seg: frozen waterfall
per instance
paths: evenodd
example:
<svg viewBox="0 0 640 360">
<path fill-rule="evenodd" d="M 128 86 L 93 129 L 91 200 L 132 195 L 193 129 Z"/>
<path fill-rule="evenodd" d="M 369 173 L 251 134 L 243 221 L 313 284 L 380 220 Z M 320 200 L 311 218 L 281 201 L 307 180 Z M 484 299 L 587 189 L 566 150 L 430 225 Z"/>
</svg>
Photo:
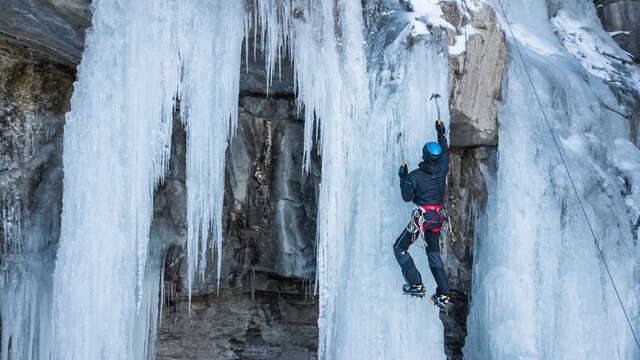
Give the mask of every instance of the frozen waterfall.
<svg viewBox="0 0 640 360">
<path fill-rule="evenodd" d="M 300 110 L 306 117 L 305 141 L 308 154 L 313 141 L 319 141 L 323 162 L 318 234 L 321 358 L 368 358 L 443 357 L 442 328 L 436 309 L 400 295 L 401 276 L 390 247 L 406 223 L 410 207 L 399 200 L 395 170 L 401 159 L 397 141 L 399 133 L 410 166 L 415 166 L 422 143 L 434 137 L 435 106 L 426 102 L 432 93 L 442 94 L 443 120 L 449 123 L 446 109 L 448 72 L 445 35 L 401 14 L 388 17 L 388 28 L 377 29 L 391 34 L 393 41 L 383 46 L 368 46 L 367 41 L 384 41 L 384 37 L 367 33 L 360 2 L 309 1 L 300 5 L 289 0 L 248 2 L 245 10 L 241 2 L 175 1 L 100 1 L 94 2 L 93 26 L 88 37 L 65 130 L 63 223 L 53 288 L 55 336 L 54 359 L 142 358 L 152 356 L 159 270 L 148 254 L 154 240 L 149 238 L 154 188 L 164 177 L 170 147 L 172 116 L 177 106 L 187 130 L 187 196 L 189 287 L 197 271 L 204 268 L 209 233 L 220 248 L 225 149 L 235 127 L 242 42 L 250 32 L 259 33 L 269 76 L 274 76 L 286 53 L 293 57 Z M 416 255 L 420 266 L 427 271 L 424 253 Z M 358 179 L 380 179 L 363 188 Z M 431 3 L 424 11 L 440 10 Z"/>
<path fill-rule="evenodd" d="M 224 183 L 224 158 L 228 136 L 233 132 L 237 110 L 241 48 L 244 31 L 244 9 L 240 2 L 180 1 L 102 1 L 93 2 L 93 25 L 87 35 L 86 46 L 65 128 L 64 157 L 64 186 L 61 236 L 56 265 L 53 294 L 53 320 L 55 325 L 53 359 L 142 359 L 152 353 L 152 340 L 155 328 L 160 268 L 156 262 L 148 261 L 150 224 L 152 217 L 154 188 L 164 176 L 170 151 L 173 114 L 178 98 L 180 102 L 180 115 L 188 133 L 187 176 L 189 287 L 199 260 L 202 269 L 206 258 L 206 242 L 211 231 L 219 247 L 221 239 L 220 221 Z"/>
<path fill-rule="evenodd" d="M 480 221 L 474 256 L 473 290 L 465 356 L 471 359 L 636 359 L 640 356 L 628 326 L 539 108 L 516 47 L 520 48 L 543 106 L 562 148 L 618 289 L 634 326 L 638 329 L 639 294 L 638 263 L 640 247 L 633 239 L 633 222 L 639 215 L 640 193 L 637 181 L 640 171 L 640 151 L 630 143 L 629 123 L 619 114 L 627 112 L 619 104 L 611 88 L 638 86 L 640 77 L 636 68 L 615 62 L 597 51 L 610 51 L 621 58 L 627 56 L 602 29 L 591 1 L 581 0 L 547 2 L 541 1 L 503 1 L 508 19 L 503 18 L 498 1 L 491 2 L 508 40 L 509 52 L 499 114 L 498 172 L 490 188 L 486 217 Z M 514 43 L 506 23 L 507 19 L 511 24 L 516 38 Z M 633 188 L 625 188 L 626 179 L 633 179 Z"/>
<path fill-rule="evenodd" d="M 167 173 L 174 119 L 180 119 L 187 132 L 186 173 L 186 286 L 190 293 L 205 277 L 205 266 L 213 259 L 220 285 L 225 155 L 236 128 L 241 62 L 263 51 L 268 82 L 280 75 L 281 62 L 292 60 L 298 111 L 304 118 L 305 159 L 301 172 L 309 170 L 314 144 L 322 158 L 317 231 L 318 357 L 324 359 L 445 359 L 443 326 L 436 307 L 401 294 L 402 276 L 391 247 L 407 222 L 412 206 L 401 200 L 396 170 L 402 160 L 415 169 L 424 143 L 436 139 L 434 123 L 439 114 L 430 96 L 439 93 L 441 118 L 449 129 L 450 82 L 448 44 L 454 27 L 446 22 L 440 3 L 467 8 L 492 7 L 507 38 L 508 52 L 499 108 L 498 171 L 483 173 L 489 189 L 486 213 L 475 225 L 473 285 L 465 357 L 471 359 L 638 359 L 640 355 L 537 103 L 528 71 L 559 142 L 634 328 L 640 330 L 640 248 L 634 223 L 640 216 L 640 153 L 626 114 L 640 92 L 640 70 L 601 27 L 591 0 L 469 0 L 412 0 L 416 12 L 410 13 L 393 0 L 92 0 L 93 15 L 64 131 L 64 187 L 61 232 L 54 264 L 54 237 L 47 222 L 17 224 L 20 203 L 2 210 L 4 234 L 0 288 L 16 295 L 0 299 L 3 337 L 0 359 L 153 359 L 164 247 L 149 233 L 153 217 L 153 194 Z M 436 288 L 419 242 L 410 249 L 429 292 Z M 57 221 L 45 203 L 33 205 L 34 217 Z"/>
<path fill-rule="evenodd" d="M 388 15 L 378 24 L 364 22 L 360 2 L 311 2 L 300 16 L 280 21 L 288 35 L 268 34 L 266 43 L 273 46 L 280 39 L 288 40 L 294 64 L 298 88 L 298 101 L 305 111 L 305 144 L 308 152 L 314 139 L 319 137 L 322 160 L 322 170 L 317 235 L 320 308 L 319 326 L 320 330 L 319 357 L 330 359 L 364 359 L 443 358 L 443 331 L 437 310 L 421 301 L 412 300 L 401 295 L 402 277 L 392 252 L 392 244 L 408 221 L 411 206 L 402 202 L 398 192 L 398 179 L 395 171 L 401 160 L 400 146 L 397 142 L 399 132 L 409 166 L 417 166 L 421 147 L 425 141 L 436 137 L 434 125 L 437 116 L 435 104 L 427 102 L 432 93 L 442 94 L 443 120 L 448 125 L 447 97 L 448 73 L 446 38 L 440 30 L 429 32 L 423 22 L 412 23 L 412 19 L 421 16 L 439 18 L 431 2 L 424 2 L 414 15 Z M 427 271 L 425 251 L 417 246 L 413 250 L 421 270 Z M 273 15 L 259 21 L 264 24 L 276 24 L 278 12 L 262 10 L 261 14 Z M 433 281 L 426 272 L 427 288 L 435 289 Z M 283 52 L 267 46 L 273 55 Z M 414 45 L 408 45 L 407 37 L 413 37 Z M 287 46 L 287 41 L 280 41 L 281 46 Z"/>
</svg>

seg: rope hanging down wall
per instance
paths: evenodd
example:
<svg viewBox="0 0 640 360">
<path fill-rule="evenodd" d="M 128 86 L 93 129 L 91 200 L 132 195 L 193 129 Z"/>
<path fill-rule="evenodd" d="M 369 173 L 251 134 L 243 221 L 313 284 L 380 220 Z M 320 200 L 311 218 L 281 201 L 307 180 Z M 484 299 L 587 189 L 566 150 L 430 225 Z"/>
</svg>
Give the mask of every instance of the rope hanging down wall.
<svg viewBox="0 0 640 360">
<path fill-rule="evenodd" d="M 640 350 L 640 343 L 629 317 L 617 287 L 608 266 L 598 238 L 595 233 L 590 220 L 587 214 L 571 173 L 569 169 L 556 137 L 551 126 L 534 84 L 527 64 L 522 53 L 502 3 L 502 0 L 497 0 L 513 40 L 519 56 L 523 64 L 524 68 L 547 127 L 549 131 L 565 170 L 568 176 L 572 188 L 594 240 L 595 244 L 597 248 L 603 265 L 608 275 L 610 281 L 617 297 L 618 301 L 634 339 L 639 352 Z"/>
</svg>

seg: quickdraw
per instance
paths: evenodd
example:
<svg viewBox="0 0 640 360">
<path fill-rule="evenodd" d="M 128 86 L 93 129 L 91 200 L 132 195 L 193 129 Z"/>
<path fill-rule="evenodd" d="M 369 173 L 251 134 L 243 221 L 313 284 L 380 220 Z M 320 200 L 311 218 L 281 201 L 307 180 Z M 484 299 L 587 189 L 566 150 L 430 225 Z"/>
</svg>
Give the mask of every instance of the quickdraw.
<svg viewBox="0 0 640 360">
<path fill-rule="evenodd" d="M 412 234 L 421 234 L 427 231 L 440 231 L 442 228 L 430 229 L 425 229 L 440 216 L 440 220 L 451 235 L 452 242 L 456 242 L 456 238 L 453 230 L 453 226 L 446 215 L 445 210 L 438 205 L 425 205 L 423 206 L 418 206 L 413 209 L 411 215 L 411 219 L 406 228 L 407 231 Z M 428 210 L 435 210 L 436 212 L 428 221 L 425 216 L 425 215 Z"/>
</svg>

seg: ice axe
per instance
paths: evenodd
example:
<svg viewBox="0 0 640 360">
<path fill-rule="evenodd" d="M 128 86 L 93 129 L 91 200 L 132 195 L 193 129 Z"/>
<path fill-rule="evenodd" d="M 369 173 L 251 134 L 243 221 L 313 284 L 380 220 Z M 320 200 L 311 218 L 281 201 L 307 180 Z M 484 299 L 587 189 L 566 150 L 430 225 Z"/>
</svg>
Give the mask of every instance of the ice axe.
<svg viewBox="0 0 640 360">
<path fill-rule="evenodd" d="M 404 147 L 402 141 L 401 143 L 402 132 L 400 132 L 397 137 L 397 138 L 396 142 L 400 144 L 401 152 L 401 161 L 402 159 L 401 165 L 404 166 L 407 164 L 404 161 Z"/>
<path fill-rule="evenodd" d="M 436 120 L 441 120 L 441 117 L 439 105 L 437 99 L 441 97 L 440 94 L 434 93 L 433 93 L 430 98 L 429 100 L 433 100 L 435 99 L 436 106 L 437 108 L 438 119 Z"/>
</svg>

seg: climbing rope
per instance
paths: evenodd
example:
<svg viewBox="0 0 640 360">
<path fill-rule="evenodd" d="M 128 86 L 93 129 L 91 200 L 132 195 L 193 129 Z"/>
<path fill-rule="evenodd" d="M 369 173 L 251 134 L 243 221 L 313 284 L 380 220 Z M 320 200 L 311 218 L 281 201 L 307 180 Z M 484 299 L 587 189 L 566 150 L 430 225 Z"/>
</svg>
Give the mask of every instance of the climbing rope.
<svg viewBox="0 0 640 360">
<path fill-rule="evenodd" d="M 583 205 L 583 203 L 565 159 L 555 135 L 545 112 L 529 71 L 528 65 L 523 56 L 501 0 L 497 0 L 508 27 L 530 83 L 546 124 L 559 155 L 581 209 L 593 238 L 603 264 L 616 295 L 621 308 L 633 337 L 638 348 L 640 351 L 640 343 L 629 317 L 617 287 L 608 266 L 598 238 L 595 233 L 590 220 Z"/>
</svg>

